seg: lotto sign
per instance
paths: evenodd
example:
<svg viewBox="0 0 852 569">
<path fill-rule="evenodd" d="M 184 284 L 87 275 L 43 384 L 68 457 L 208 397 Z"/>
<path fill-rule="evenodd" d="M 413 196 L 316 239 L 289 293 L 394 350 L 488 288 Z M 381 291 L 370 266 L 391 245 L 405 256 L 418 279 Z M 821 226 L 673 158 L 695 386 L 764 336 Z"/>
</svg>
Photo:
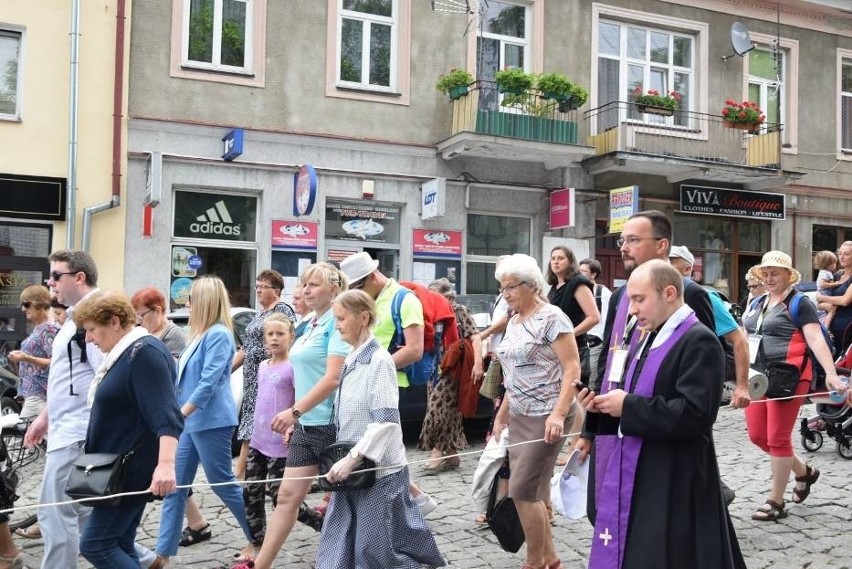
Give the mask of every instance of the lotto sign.
<svg viewBox="0 0 852 569">
<path fill-rule="evenodd" d="M 639 197 L 639 187 L 634 185 L 610 190 L 610 214 L 609 233 L 620 233 L 625 223 L 629 217 L 638 211 Z"/>
</svg>

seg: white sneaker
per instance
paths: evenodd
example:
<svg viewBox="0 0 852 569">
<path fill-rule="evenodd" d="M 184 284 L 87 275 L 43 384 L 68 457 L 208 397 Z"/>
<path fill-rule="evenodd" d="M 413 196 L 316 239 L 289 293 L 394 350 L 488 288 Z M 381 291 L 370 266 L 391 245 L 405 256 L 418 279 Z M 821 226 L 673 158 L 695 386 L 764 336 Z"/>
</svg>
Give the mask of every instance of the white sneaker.
<svg viewBox="0 0 852 569">
<path fill-rule="evenodd" d="M 437 508 L 437 501 L 428 494 L 424 492 L 414 498 L 414 502 L 420 508 L 421 514 L 425 517 Z"/>
</svg>

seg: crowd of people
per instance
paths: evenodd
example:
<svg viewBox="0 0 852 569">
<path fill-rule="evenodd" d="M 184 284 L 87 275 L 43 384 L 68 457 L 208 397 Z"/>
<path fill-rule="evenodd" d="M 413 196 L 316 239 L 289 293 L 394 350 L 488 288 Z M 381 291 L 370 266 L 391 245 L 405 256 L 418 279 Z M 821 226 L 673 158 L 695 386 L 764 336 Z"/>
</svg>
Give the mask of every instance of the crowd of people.
<svg viewBox="0 0 852 569">
<path fill-rule="evenodd" d="M 526 542 L 524 569 L 562 569 L 551 528 L 550 479 L 569 433 L 580 431 L 571 446 L 589 463 L 588 516 L 593 527 L 589 568 L 737 568 L 745 566 L 727 508 L 735 495 L 720 479 L 712 431 L 726 380 L 734 385 L 730 405 L 744 411 L 749 440 L 769 456 L 771 480 L 765 503 L 755 508 L 752 521 L 777 521 L 787 515 L 785 496 L 793 473 L 792 502 L 805 502 L 822 473 L 793 452 L 790 437 L 800 406 L 820 373 L 828 389 L 852 397 L 833 365 L 849 346 L 852 303 L 852 241 L 816 258 L 819 290 L 814 304 L 794 288 L 802 278 L 785 252 L 769 251 L 747 274 L 748 294 L 740 304 L 741 320 L 714 294 L 690 279 L 695 259 L 687 247 L 673 245 L 670 219 L 657 210 L 633 214 L 618 238 L 628 283 L 612 291 L 598 282 L 602 265 L 593 259 L 578 260 L 567 246 L 554 247 L 545 270 L 528 254 L 501 256 L 494 276 L 500 292 L 489 328 L 480 332 L 467 308 L 455 302 L 455 285 L 441 278 L 428 287 L 446 301 L 459 339 L 440 348 L 444 364 L 430 386 L 419 446 L 431 456 L 417 472 L 407 467 L 399 411 L 399 390 L 410 385 L 406 367 L 423 357 L 425 309 L 415 293 L 396 298 L 403 285 L 382 273 L 367 253 L 356 253 L 336 265 L 319 261 L 302 271 L 292 307 L 281 300 L 285 279 L 274 270 L 261 270 L 254 282 L 258 308 L 241 347 L 236 347 L 228 291 L 216 275 L 197 277 L 190 290 L 188 331 L 169 321 L 167 298 L 153 286 L 127 294 L 99 289 L 97 267 L 86 252 L 65 249 L 51 254 L 48 288 L 34 284 L 21 292 L 21 308 L 33 332 L 8 357 L 19 366 L 26 445 L 47 444 L 37 526 L 22 530 L 21 537 L 45 539 L 41 568 L 74 567 L 80 554 L 96 567 L 165 569 L 181 547 L 209 540 L 213 531 L 190 494 L 199 467 L 244 534 L 245 543 L 235 554 L 234 569 L 271 568 L 297 521 L 306 521 L 305 499 L 319 476 L 334 488 L 356 483 L 355 489 L 328 492 L 319 515 L 317 568 L 444 566 L 446 562 L 425 519 L 438 503 L 417 485 L 416 478 L 458 468 L 466 441 L 462 425 L 471 393 L 488 374 L 499 383 L 489 435 L 508 448 L 497 478 L 514 504 Z M 125 490 L 144 492 L 109 503 L 49 505 L 67 500 L 66 483 L 83 453 L 129 453 Z M 148 501 L 164 498 L 155 551 L 136 543 L 137 529 Z M 23 567 L 23 557 L 9 534 L 8 517 L 0 516 L 0 569 Z M 767 375 L 772 390 L 789 378 L 788 396 L 748 394 L 748 377 L 756 371 Z M 238 406 L 229 386 L 231 371 L 243 367 L 243 398 Z M 12 498 L 0 483 L 0 506 L 11 506 Z M 234 433 L 240 446 L 236 465 L 231 457 Z M 835 354 L 824 338 L 823 325 L 833 334 Z M 328 458 L 342 444 L 345 452 Z"/>
</svg>

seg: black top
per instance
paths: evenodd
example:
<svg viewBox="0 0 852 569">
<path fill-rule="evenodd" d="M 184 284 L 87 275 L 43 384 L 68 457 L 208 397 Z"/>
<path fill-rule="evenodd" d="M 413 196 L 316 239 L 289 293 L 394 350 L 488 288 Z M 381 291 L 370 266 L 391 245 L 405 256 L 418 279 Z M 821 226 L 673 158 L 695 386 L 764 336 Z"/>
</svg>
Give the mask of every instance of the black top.
<svg viewBox="0 0 852 569">
<path fill-rule="evenodd" d="M 592 292 L 594 287 L 592 283 L 585 277 L 578 274 L 560 286 L 552 286 L 548 292 L 548 299 L 550 303 L 559 307 L 568 317 L 571 321 L 573 326 L 579 325 L 587 316 L 575 298 L 576 290 L 581 286 L 587 286 Z M 586 338 L 586 334 L 575 335 L 575 339 L 579 345 L 585 345 Z"/>
</svg>

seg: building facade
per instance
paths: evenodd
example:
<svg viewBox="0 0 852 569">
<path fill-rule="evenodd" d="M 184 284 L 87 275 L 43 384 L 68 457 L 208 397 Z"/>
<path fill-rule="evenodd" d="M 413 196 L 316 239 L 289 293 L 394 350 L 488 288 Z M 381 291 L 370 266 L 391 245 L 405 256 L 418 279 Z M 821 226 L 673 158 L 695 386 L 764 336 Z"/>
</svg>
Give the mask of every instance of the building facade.
<svg viewBox="0 0 852 569">
<path fill-rule="evenodd" d="M 612 189 L 622 189 L 630 207 L 663 209 L 675 220 L 675 243 L 689 245 L 700 261 L 701 280 L 738 297 L 743 273 L 770 247 L 793 251 L 798 268 L 808 270 L 812 245 L 844 241 L 852 210 L 848 196 L 852 172 L 852 15 L 835 7 L 799 2 L 611 1 L 490 0 L 468 13 L 463 2 L 419 2 L 412 0 L 332 0 L 291 4 L 258 0 L 153 0 L 136 4 L 132 20 L 124 282 L 129 291 L 151 284 L 168 291 L 173 309 L 184 305 L 193 277 L 210 272 L 223 276 L 237 304 L 252 304 L 252 279 L 261 268 L 274 267 L 288 278 L 288 290 L 305 264 L 368 250 L 389 275 L 424 282 L 446 275 L 462 293 L 494 293 L 493 269 L 498 255 L 524 251 L 544 261 L 554 243 L 567 243 L 580 257 L 593 254 L 604 262 L 607 283 L 622 277 L 611 212 Z M 539 91 L 511 97 L 494 87 L 496 72 L 514 66 L 531 73 L 561 72 L 589 90 L 589 100 L 577 110 L 551 102 Z M 721 111 L 727 99 L 755 101 L 766 119 L 755 131 L 725 127 Z M 436 78 L 454 67 L 469 69 L 478 81 L 455 101 L 435 91 Z M 680 106 L 668 117 L 637 106 L 636 89 L 679 92 Z M 551 226 L 551 192 L 573 187 L 573 227 Z M 732 56 L 731 27 L 739 20 L 755 48 Z"/>
</svg>

